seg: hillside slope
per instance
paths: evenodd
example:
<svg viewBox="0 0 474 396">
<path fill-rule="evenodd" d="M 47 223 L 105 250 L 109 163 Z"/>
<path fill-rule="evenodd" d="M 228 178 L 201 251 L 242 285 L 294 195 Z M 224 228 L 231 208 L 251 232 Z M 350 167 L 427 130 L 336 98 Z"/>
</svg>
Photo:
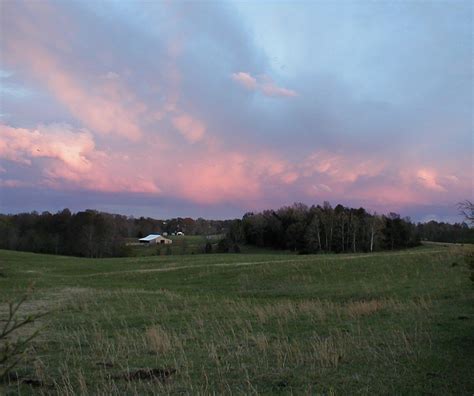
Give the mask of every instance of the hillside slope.
<svg viewBox="0 0 474 396">
<path fill-rule="evenodd" d="M 48 325 L 34 342 L 34 348 L 17 372 L 20 377 L 42 379 L 43 387 L 11 384 L 7 391 L 99 394 L 205 393 L 284 394 L 296 393 L 375 394 L 473 394 L 474 382 L 471 374 L 474 370 L 474 291 L 460 247 L 432 246 L 397 252 L 353 255 L 298 256 L 275 254 L 241 254 L 146 257 L 96 260 L 0 251 L 0 299 L 2 303 L 23 293 L 30 281 L 35 281 L 35 291 L 23 309 L 23 314 L 44 310 L 52 311 L 40 323 Z M 169 377 L 136 380 L 132 375 L 138 368 L 173 369 Z M 0 313 L 6 315 L 4 303 Z"/>
</svg>

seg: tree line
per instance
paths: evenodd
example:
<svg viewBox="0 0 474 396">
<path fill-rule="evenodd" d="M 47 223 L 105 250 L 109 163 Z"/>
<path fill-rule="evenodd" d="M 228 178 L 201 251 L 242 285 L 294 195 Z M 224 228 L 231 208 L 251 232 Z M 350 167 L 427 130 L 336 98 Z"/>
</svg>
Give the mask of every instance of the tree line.
<svg viewBox="0 0 474 396">
<path fill-rule="evenodd" d="M 73 213 L 67 208 L 56 213 L 44 212 L 40 214 L 36 212 L 8 215 L 0 214 L 0 248 L 45 253 L 80 256 L 85 257 L 110 257 L 125 256 L 129 254 L 126 244 L 127 238 L 140 238 L 151 233 L 173 233 L 181 231 L 188 235 L 208 235 L 225 233 L 231 221 L 227 220 L 212 220 L 184 218 L 177 218 L 162 220 L 142 217 L 136 218 L 90 210 Z"/>
<path fill-rule="evenodd" d="M 417 231 L 422 239 L 435 242 L 458 243 L 474 243 L 474 228 L 472 228 L 465 222 L 452 224 L 443 222 L 430 221 L 426 223 L 419 223 L 417 226 Z"/>
<path fill-rule="evenodd" d="M 188 235 L 206 235 L 227 234 L 226 238 L 219 242 L 215 249 L 207 247 L 204 251 L 229 252 L 239 252 L 241 244 L 306 253 L 366 252 L 399 249 L 415 246 L 423 239 L 439 242 L 474 243 L 474 230 L 465 223 L 455 224 L 432 222 L 415 224 L 395 213 L 384 215 L 370 213 L 363 208 L 354 209 L 338 205 L 333 208 L 327 201 L 323 205 L 310 206 L 298 203 L 275 210 L 267 210 L 257 213 L 248 213 L 238 220 L 214 220 L 183 218 L 160 220 L 147 217 L 137 218 L 89 210 L 72 213 L 68 208 L 53 214 L 48 212 L 39 213 L 35 212 L 5 215 L 0 213 L 0 249 L 6 249 L 87 257 L 111 257 L 126 256 L 130 254 L 125 242 L 130 238 L 139 238 L 152 233 L 172 233 L 181 231 Z"/>
<path fill-rule="evenodd" d="M 319 253 L 370 252 L 378 250 L 397 249 L 412 247 L 420 244 L 420 237 L 416 225 L 407 218 L 401 218 L 396 212 L 385 215 L 371 214 L 363 208 L 358 209 L 345 207 L 339 204 L 333 208 L 327 201 L 323 205 L 309 207 L 304 204 L 298 203 L 275 210 L 268 210 L 258 213 L 246 213 L 241 220 L 235 221 L 231 226 L 227 237 L 233 242 L 241 242 L 257 246 L 296 251 L 302 253 Z"/>
<path fill-rule="evenodd" d="M 241 220 L 234 221 L 231 225 L 227 237 L 231 243 L 245 243 L 257 246 L 296 251 L 302 253 L 319 253 L 370 252 L 380 250 L 392 250 L 413 247 L 419 245 L 421 240 L 456 243 L 474 243 L 474 228 L 469 227 L 465 222 L 453 224 L 433 222 L 415 224 L 408 218 L 403 218 L 397 213 L 382 214 L 370 213 L 363 208 L 349 208 L 339 204 L 333 208 L 329 202 L 324 202 L 323 205 L 314 205 L 310 207 L 304 204 L 298 203 L 275 210 L 267 210 L 257 213 L 246 213 Z"/>
</svg>

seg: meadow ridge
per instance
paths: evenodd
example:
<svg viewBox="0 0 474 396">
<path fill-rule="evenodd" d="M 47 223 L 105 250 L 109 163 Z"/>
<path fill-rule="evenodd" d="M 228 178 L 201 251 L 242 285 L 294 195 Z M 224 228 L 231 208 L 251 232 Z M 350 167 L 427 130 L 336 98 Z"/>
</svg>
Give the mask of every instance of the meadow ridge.
<svg viewBox="0 0 474 396">
<path fill-rule="evenodd" d="M 445 394 L 468 395 L 474 393 L 474 290 L 463 256 L 466 246 L 430 245 L 402 251 L 366 254 L 312 255 L 279 254 L 264 251 L 260 253 L 179 255 L 102 259 L 87 259 L 0 250 L 0 319 L 4 320 L 7 301 L 20 297 L 32 281 L 36 288 L 22 308 L 21 315 L 44 311 L 51 312 L 31 326 L 41 330 L 26 358 L 16 370 L 18 377 L 38 380 L 41 385 L 35 387 L 14 382 L 3 385 L 5 394 L 354 394 Z"/>
</svg>

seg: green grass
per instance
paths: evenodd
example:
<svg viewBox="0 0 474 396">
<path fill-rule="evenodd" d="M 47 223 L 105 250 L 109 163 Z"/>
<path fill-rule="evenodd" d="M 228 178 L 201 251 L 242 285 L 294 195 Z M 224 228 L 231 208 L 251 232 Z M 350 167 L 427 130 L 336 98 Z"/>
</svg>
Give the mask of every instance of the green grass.
<svg viewBox="0 0 474 396">
<path fill-rule="evenodd" d="M 18 372 L 41 379 L 50 387 L 31 388 L 25 385 L 6 387 L 5 393 L 111 394 L 401 394 L 471 395 L 474 390 L 474 291 L 460 247 L 429 246 L 400 252 L 350 255 L 337 255 L 245 254 L 179 255 L 95 260 L 5 251 L 0 251 L 0 299 L 3 303 L 22 294 L 32 280 L 37 288 L 24 309 L 24 313 L 47 309 L 53 311 L 44 320 L 45 328 Z M 167 382 L 129 381 L 115 377 L 135 368 L 176 368 L 176 372 Z M 105 362 L 112 364 L 108 369 L 97 365 Z"/>
</svg>

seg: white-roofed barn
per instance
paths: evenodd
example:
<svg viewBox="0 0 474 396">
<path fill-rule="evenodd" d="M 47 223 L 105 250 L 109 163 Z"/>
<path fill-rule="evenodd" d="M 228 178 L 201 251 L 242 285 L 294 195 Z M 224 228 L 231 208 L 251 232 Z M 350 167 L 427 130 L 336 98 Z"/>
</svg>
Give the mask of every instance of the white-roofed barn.
<svg viewBox="0 0 474 396">
<path fill-rule="evenodd" d="M 173 240 L 164 237 L 159 234 L 151 234 L 147 236 L 139 239 L 139 242 L 143 244 L 171 244 Z"/>
</svg>

